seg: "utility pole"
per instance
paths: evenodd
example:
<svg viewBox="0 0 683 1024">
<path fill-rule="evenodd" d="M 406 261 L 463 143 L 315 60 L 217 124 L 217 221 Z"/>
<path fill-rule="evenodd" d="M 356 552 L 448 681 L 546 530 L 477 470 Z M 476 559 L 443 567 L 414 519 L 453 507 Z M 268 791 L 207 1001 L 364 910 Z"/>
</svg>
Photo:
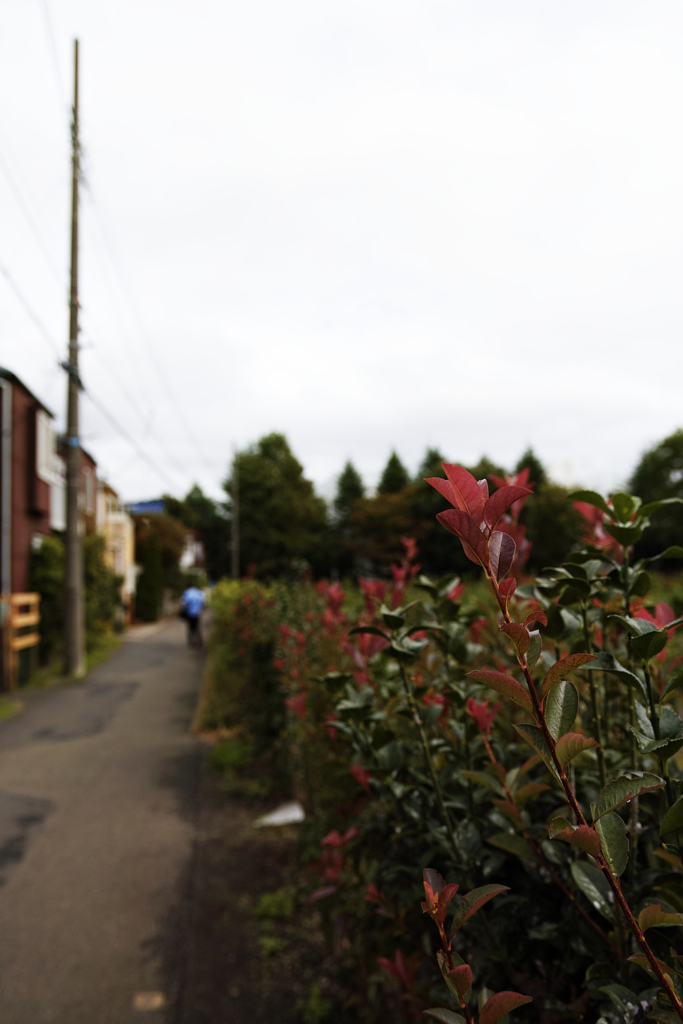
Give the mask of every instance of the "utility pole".
<svg viewBox="0 0 683 1024">
<path fill-rule="evenodd" d="M 74 97 L 72 126 L 72 189 L 70 290 L 69 309 L 69 347 L 66 367 L 68 378 L 66 456 L 66 594 L 65 617 L 65 669 L 68 676 L 82 677 L 85 673 L 84 644 L 83 582 L 82 540 L 79 507 L 79 492 L 81 461 L 79 422 L 79 394 L 81 387 L 78 364 L 78 308 L 78 232 L 80 153 L 79 132 L 78 57 L 78 40 L 74 40 Z"/>
<path fill-rule="evenodd" d="M 232 487 L 231 552 L 231 575 L 233 579 L 238 579 L 240 575 L 240 547 L 239 524 L 239 457 L 236 451 L 233 456 Z"/>
</svg>

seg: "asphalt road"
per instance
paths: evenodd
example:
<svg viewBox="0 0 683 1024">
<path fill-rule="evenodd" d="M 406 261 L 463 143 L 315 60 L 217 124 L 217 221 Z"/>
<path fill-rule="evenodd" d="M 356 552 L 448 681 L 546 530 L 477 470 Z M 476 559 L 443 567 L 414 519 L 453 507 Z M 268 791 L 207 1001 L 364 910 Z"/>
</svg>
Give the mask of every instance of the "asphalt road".
<svg viewBox="0 0 683 1024">
<path fill-rule="evenodd" d="M 4 1024 L 142 1024 L 169 1020 L 183 984 L 183 937 L 195 831 L 194 810 L 201 758 L 198 742 L 189 733 L 203 666 L 203 653 L 185 646 L 184 623 L 176 620 L 134 631 L 122 648 L 83 683 L 27 695 L 24 713 L 0 724 L 0 1021 Z"/>
</svg>

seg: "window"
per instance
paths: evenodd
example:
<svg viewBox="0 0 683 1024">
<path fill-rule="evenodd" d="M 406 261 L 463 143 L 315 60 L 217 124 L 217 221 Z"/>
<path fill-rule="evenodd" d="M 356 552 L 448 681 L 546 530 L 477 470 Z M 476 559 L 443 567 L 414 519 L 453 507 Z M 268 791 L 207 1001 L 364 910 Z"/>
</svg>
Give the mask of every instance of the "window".
<svg viewBox="0 0 683 1024">
<path fill-rule="evenodd" d="M 55 434 L 50 416 L 42 410 L 37 410 L 36 417 L 36 475 L 45 482 L 52 483 L 53 479 L 53 465 L 55 450 Z"/>
</svg>

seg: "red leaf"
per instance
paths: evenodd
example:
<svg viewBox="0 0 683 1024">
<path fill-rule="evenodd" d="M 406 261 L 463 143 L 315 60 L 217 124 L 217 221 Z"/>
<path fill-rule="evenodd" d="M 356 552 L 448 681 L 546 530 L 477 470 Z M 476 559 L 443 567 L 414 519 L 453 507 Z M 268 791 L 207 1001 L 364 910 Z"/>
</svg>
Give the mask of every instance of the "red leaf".
<svg viewBox="0 0 683 1024">
<path fill-rule="evenodd" d="M 524 620 L 524 625 L 528 627 L 538 622 L 540 622 L 543 626 L 547 626 L 548 622 L 547 614 L 539 609 L 529 613 Z"/>
<path fill-rule="evenodd" d="M 544 679 L 542 692 L 544 697 L 555 685 L 564 679 L 566 675 L 579 668 L 592 660 L 596 660 L 596 656 L 588 653 L 577 653 L 569 656 L 555 663 L 549 670 Z"/>
<path fill-rule="evenodd" d="M 516 544 L 510 535 L 497 530 L 491 535 L 488 547 L 490 566 L 496 580 L 500 582 L 507 574 L 512 566 L 516 551 Z"/>
<path fill-rule="evenodd" d="M 491 528 L 494 530 L 501 517 L 516 500 L 527 496 L 533 493 L 530 488 L 519 486 L 503 486 L 494 493 L 485 504 L 483 512 L 484 519 Z"/>
<path fill-rule="evenodd" d="M 479 1024 L 493 1024 L 506 1014 L 515 1009 L 532 1001 L 531 997 L 510 991 L 502 991 L 493 996 L 486 1002 L 479 1015 Z"/>
<path fill-rule="evenodd" d="M 512 677 L 504 673 L 493 670 L 478 670 L 467 673 L 468 677 L 473 678 L 495 690 L 503 696 L 517 704 L 534 717 L 533 705 L 528 691 L 517 681 Z"/>
<path fill-rule="evenodd" d="M 443 463 L 441 464 L 452 487 L 455 499 L 454 505 L 481 523 L 483 517 L 484 497 L 481 487 L 472 475 L 463 466 Z"/>
<path fill-rule="evenodd" d="M 503 580 L 500 584 L 499 589 L 500 593 L 504 600 L 506 612 L 507 611 L 510 598 L 516 590 L 517 582 L 513 576 L 511 578 Z"/>
<path fill-rule="evenodd" d="M 476 522 L 466 513 L 457 509 L 453 509 L 437 514 L 436 518 L 446 529 L 458 536 L 463 544 L 464 552 L 468 558 L 486 569 L 489 564 L 489 550 L 485 538 Z"/>
<path fill-rule="evenodd" d="M 512 641 L 516 650 L 520 655 L 524 655 L 529 648 L 530 638 L 528 630 L 522 625 L 518 623 L 504 623 L 499 626 L 500 631 L 509 637 Z"/>
<path fill-rule="evenodd" d="M 563 818 L 557 817 L 551 823 L 548 836 L 552 839 L 559 839 L 577 847 L 596 858 L 601 856 L 601 847 L 600 838 L 594 829 L 586 825 L 573 826 Z"/>
<path fill-rule="evenodd" d="M 464 963 L 450 971 L 447 976 L 454 984 L 460 996 L 464 998 L 471 988 L 473 980 L 473 973 L 469 964 Z"/>
<path fill-rule="evenodd" d="M 449 481 L 443 478 L 434 477 L 432 478 L 425 478 L 425 481 L 433 487 L 451 504 L 456 507 L 458 507 L 452 486 Z"/>
</svg>

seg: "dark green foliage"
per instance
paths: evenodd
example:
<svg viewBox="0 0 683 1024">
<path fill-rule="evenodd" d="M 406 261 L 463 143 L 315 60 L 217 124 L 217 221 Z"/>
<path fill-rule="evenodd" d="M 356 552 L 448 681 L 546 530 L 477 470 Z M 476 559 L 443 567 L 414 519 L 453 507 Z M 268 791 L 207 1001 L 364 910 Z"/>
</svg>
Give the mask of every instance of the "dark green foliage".
<svg viewBox="0 0 683 1024">
<path fill-rule="evenodd" d="M 475 465 L 467 467 L 469 471 L 477 480 L 484 479 L 490 480 L 492 476 L 496 476 L 505 477 L 505 470 L 491 460 L 484 454 Z M 443 475 L 441 472 L 439 475 Z"/>
<path fill-rule="evenodd" d="M 57 537 L 44 538 L 39 549 L 32 551 L 29 573 L 29 590 L 41 594 L 40 612 L 41 620 L 39 629 L 41 639 L 39 649 L 39 657 L 42 664 L 48 663 L 63 647 L 64 617 L 64 601 L 65 559 L 63 542 Z"/>
<path fill-rule="evenodd" d="M 518 461 L 514 469 L 515 475 L 527 467 L 529 470 L 529 485 L 537 487 L 548 482 L 548 477 L 545 468 L 530 446 L 522 455 Z"/>
<path fill-rule="evenodd" d="M 527 566 L 537 570 L 560 563 L 571 549 L 581 538 L 584 528 L 583 518 L 568 499 L 569 491 L 560 485 L 549 483 L 544 483 L 535 488 L 534 493 L 527 501 L 520 517 L 527 530 L 527 536 L 533 545 Z"/>
<path fill-rule="evenodd" d="M 122 580 L 104 563 L 105 539 L 96 533 L 85 536 L 83 543 L 84 589 L 86 646 L 89 651 L 96 645 L 97 637 L 110 629 L 114 623 L 116 612 L 120 605 L 120 588 Z"/>
<path fill-rule="evenodd" d="M 336 522 L 347 522 L 351 513 L 354 503 L 359 499 L 364 497 L 365 489 L 361 476 L 350 461 L 347 462 L 337 481 L 337 489 L 333 504 Z"/>
<path fill-rule="evenodd" d="M 198 532 L 204 547 L 206 570 L 208 576 L 213 582 L 230 573 L 230 523 L 223 504 L 206 496 L 198 485 L 194 485 L 184 499 L 180 500 L 164 495 L 165 506 L 168 514 L 188 527 Z"/>
<path fill-rule="evenodd" d="M 395 452 L 392 452 L 386 465 L 382 473 L 377 489 L 378 494 L 395 494 L 401 491 L 409 482 L 410 478 L 407 470 Z"/>
<path fill-rule="evenodd" d="M 240 573 L 244 574 L 250 566 L 260 578 L 270 578 L 289 572 L 303 560 L 316 568 L 326 557 L 323 540 L 326 523 L 326 509 L 324 501 L 315 494 L 313 484 L 304 477 L 303 468 L 290 450 L 287 440 L 282 434 L 273 433 L 262 438 L 254 445 L 237 456 L 233 467 L 239 474 Z M 233 482 L 231 476 L 223 484 L 229 498 L 228 506 L 231 511 L 233 492 Z"/>
<path fill-rule="evenodd" d="M 642 499 L 644 503 L 672 497 L 683 498 L 683 429 L 680 429 L 664 439 L 643 455 L 628 484 L 628 489 Z M 652 517 L 652 524 L 646 535 L 638 544 L 637 552 L 640 557 L 652 557 L 672 545 L 681 543 L 683 539 L 683 505 L 674 504 L 659 511 Z"/>
<path fill-rule="evenodd" d="M 154 534 L 147 538 L 143 548 L 141 560 L 142 570 L 137 582 L 135 601 L 135 614 L 137 618 L 145 622 L 152 622 L 157 621 L 161 612 L 163 597 L 163 565 L 159 538 Z"/>
</svg>

